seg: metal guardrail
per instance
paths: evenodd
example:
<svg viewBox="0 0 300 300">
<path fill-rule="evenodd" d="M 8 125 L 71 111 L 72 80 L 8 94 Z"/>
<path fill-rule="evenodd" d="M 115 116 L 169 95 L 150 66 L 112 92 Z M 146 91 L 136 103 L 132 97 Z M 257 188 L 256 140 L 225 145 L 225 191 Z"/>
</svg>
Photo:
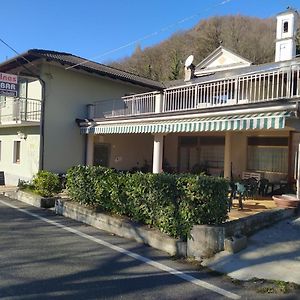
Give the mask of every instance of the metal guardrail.
<svg viewBox="0 0 300 300">
<path fill-rule="evenodd" d="M 0 106 L 0 123 L 2 124 L 14 122 L 18 123 L 23 121 L 34 122 L 39 122 L 41 113 L 41 101 L 36 99 L 24 98 L 1 97 Z"/>
<path fill-rule="evenodd" d="M 235 76 L 221 80 L 210 81 L 177 87 L 167 88 L 162 95 L 161 99 L 157 96 L 159 92 L 144 93 L 125 97 L 117 101 L 105 102 L 98 102 L 94 103 L 94 113 L 93 117 L 100 118 L 143 115 L 164 112 L 170 112 L 185 111 L 219 106 L 234 105 L 283 99 L 291 99 L 300 97 L 300 64 L 274 69 L 267 71 Z M 105 106 L 105 112 L 101 107 Z M 156 102 L 161 100 L 161 104 Z M 102 111 L 102 115 L 98 112 Z"/>
</svg>

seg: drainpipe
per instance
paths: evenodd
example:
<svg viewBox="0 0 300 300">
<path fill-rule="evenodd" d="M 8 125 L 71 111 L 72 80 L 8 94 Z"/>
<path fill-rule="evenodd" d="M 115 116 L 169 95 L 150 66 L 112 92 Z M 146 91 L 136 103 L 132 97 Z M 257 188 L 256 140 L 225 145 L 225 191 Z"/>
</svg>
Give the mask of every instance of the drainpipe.
<svg viewBox="0 0 300 300">
<path fill-rule="evenodd" d="M 43 170 L 44 168 L 44 136 L 45 118 L 45 105 L 46 95 L 45 91 L 46 85 L 44 80 L 39 76 L 37 76 L 37 77 L 40 82 L 42 87 L 41 107 L 40 126 L 40 153 L 39 158 L 40 156 L 39 163 L 39 170 Z"/>
</svg>

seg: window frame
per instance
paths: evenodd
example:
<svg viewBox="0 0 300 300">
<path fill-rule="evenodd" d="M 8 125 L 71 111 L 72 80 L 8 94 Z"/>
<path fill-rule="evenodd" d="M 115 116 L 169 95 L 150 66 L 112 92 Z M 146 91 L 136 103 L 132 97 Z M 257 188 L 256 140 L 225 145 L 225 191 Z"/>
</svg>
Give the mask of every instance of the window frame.
<svg viewBox="0 0 300 300">
<path fill-rule="evenodd" d="M 21 162 L 21 141 L 19 140 L 15 140 L 13 146 L 13 163 L 16 164 L 20 164 Z"/>
</svg>

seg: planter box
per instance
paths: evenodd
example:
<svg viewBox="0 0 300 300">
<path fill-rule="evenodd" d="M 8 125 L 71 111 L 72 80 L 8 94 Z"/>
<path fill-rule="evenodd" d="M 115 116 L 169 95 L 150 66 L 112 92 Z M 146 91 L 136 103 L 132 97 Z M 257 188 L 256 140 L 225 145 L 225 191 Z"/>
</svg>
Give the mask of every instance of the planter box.
<svg viewBox="0 0 300 300">
<path fill-rule="evenodd" d="M 44 208 L 52 208 L 55 206 L 55 202 L 58 197 L 50 197 L 48 198 L 33 194 L 19 190 L 15 192 L 5 192 L 5 196 L 24 202 L 33 206 Z"/>
<path fill-rule="evenodd" d="M 247 237 L 245 236 L 234 236 L 230 238 L 226 238 L 224 241 L 224 250 L 225 250 L 231 253 L 236 253 L 246 248 L 247 246 Z"/>
<path fill-rule="evenodd" d="M 282 208 L 298 208 L 299 206 L 300 201 L 295 197 L 297 196 L 291 195 L 276 195 L 272 197 L 274 201 L 277 206 L 277 207 Z"/>
<path fill-rule="evenodd" d="M 185 257 L 187 250 L 187 243 L 177 239 L 172 238 L 158 230 L 154 229 L 135 223 L 124 217 L 118 216 L 113 216 L 106 214 L 96 212 L 84 206 L 72 201 L 68 200 L 57 199 L 55 206 L 55 212 L 60 215 L 79 221 L 105 231 L 113 233 L 119 236 L 135 240 L 138 242 L 146 244 L 152 247 L 166 252 L 175 256 Z"/>
</svg>

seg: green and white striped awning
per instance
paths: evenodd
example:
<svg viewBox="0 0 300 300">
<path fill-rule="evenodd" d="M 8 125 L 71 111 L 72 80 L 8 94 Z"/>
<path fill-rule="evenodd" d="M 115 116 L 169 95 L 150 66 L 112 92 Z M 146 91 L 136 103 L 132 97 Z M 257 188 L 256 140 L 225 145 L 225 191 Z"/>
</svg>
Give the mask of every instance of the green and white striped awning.
<svg viewBox="0 0 300 300">
<path fill-rule="evenodd" d="M 141 133 L 169 133 L 192 132 L 228 131 L 231 130 L 238 131 L 260 129 L 284 129 L 286 119 L 291 116 L 291 112 L 280 112 L 276 112 L 252 114 L 228 116 L 216 117 L 207 117 L 200 118 L 156 121 L 149 121 L 145 120 L 140 122 L 130 122 L 129 120 L 121 123 L 114 123 L 104 122 L 93 126 L 81 127 L 81 134 L 118 134 Z"/>
</svg>

